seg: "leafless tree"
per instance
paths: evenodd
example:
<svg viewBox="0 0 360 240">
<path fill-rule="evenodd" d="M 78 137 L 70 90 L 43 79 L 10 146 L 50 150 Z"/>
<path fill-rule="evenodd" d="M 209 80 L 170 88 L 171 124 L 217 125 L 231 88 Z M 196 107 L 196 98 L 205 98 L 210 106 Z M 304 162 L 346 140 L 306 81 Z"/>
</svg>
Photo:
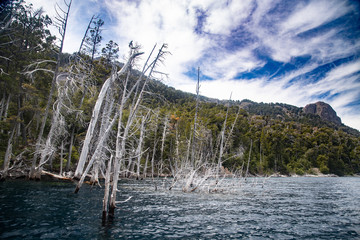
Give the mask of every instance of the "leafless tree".
<svg viewBox="0 0 360 240">
<path fill-rule="evenodd" d="M 38 156 L 41 150 L 42 144 L 42 140 L 46 122 L 48 117 L 51 104 L 54 93 L 56 89 L 57 80 L 59 73 L 60 59 L 63 49 L 67 24 L 69 14 L 72 2 L 72 0 L 68 2 L 64 0 L 64 4 L 67 10 L 63 10 L 57 3 L 55 8 L 57 15 L 55 16 L 56 22 L 55 24 L 59 31 L 60 37 L 61 37 L 59 51 L 57 55 L 57 61 L 53 76 L 51 87 L 49 94 L 48 99 L 42 121 L 36 144 L 36 148 L 32 163 L 32 166 L 29 174 L 29 178 L 32 179 L 39 178 L 39 167 L 36 167 Z M 53 119 L 52 123 L 57 121 L 57 119 Z"/>
<path fill-rule="evenodd" d="M 133 87 L 134 88 L 136 84 L 142 83 L 141 90 L 135 93 L 135 104 L 132 104 L 130 108 L 130 113 L 126 125 L 123 126 L 121 122 L 121 118 L 119 118 L 118 131 L 117 135 L 116 148 L 116 152 L 114 164 L 114 168 L 112 186 L 112 191 L 110 197 L 109 215 L 110 217 L 114 216 L 114 212 L 116 207 L 116 203 L 118 184 L 118 180 L 120 172 L 120 164 L 125 154 L 125 145 L 129 132 L 131 125 L 135 118 L 136 114 L 139 109 L 140 104 L 143 99 L 143 95 L 145 94 L 145 89 L 149 80 L 152 76 L 154 70 L 158 63 L 162 61 L 166 53 L 165 49 L 167 48 L 167 44 L 163 44 L 160 48 L 158 53 L 154 59 L 150 63 L 150 57 L 151 57 L 156 46 L 155 45 L 148 58 L 144 65 L 142 72 L 136 83 Z M 123 97 L 120 106 L 120 110 L 123 109 L 124 105 L 130 96 L 123 91 Z M 133 91 L 130 89 L 129 94 Z"/>
</svg>

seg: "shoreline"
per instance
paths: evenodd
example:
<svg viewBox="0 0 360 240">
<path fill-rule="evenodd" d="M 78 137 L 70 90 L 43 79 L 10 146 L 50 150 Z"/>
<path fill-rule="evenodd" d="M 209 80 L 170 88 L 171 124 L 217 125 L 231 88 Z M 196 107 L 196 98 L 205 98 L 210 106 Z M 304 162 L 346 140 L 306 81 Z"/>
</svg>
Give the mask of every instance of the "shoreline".
<svg viewBox="0 0 360 240">
<path fill-rule="evenodd" d="M 21 180 L 40 181 L 60 181 L 73 182 L 77 182 L 78 180 L 71 177 L 71 172 L 60 175 L 57 173 L 47 171 L 43 171 L 41 175 L 41 179 L 31 180 L 28 177 L 28 173 L 16 171 L 14 172 L 9 172 L 5 179 L 2 175 L 0 178 L 0 181 L 12 180 L 23 179 Z M 350 177 L 360 177 L 360 174 L 357 174 L 340 176 L 333 174 L 324 174 L 320 173 L 316 174 L 303 174 L 305 175 L 291 174 L 287 175 L 278 173 L 275 173 L 271 175 L 259 175 L 259 174 L 247 176 L 246 178 L 297 178 L 303 177 L 310 178 L 320 178 L 324 177 L 329 178 L 336 178 L 341 177 L 339 178 Z M 232 174 L 227 174 L 226 173 L 227 177 L 240 178 L 245 178 L 245 177 L 239 177 Z M 161 175 L 163 176 L 157 176 L 153 178 L 172 178 L 172 176 L 167 176 Z M 152 177 L 147 177 L 139 179 L 137 180 L 150 179 Z M 90 176 L 86 176 L 87 180 L 90 180 Z M 126 179 L 137 179 L 135 178 L 123 178 Z M 103 179 L 99 177 L 99 180 Z"/>
</svg>

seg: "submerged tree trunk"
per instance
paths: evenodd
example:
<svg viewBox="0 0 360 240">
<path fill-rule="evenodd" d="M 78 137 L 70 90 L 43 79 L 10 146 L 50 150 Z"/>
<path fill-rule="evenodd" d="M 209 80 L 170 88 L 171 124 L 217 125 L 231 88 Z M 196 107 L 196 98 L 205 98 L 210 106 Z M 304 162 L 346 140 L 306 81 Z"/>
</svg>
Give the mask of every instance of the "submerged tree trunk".
<svg viewBox="0 0 360 240">
<path fill-rule="evenodd" d="M 137 96 L 136 103 L 131 106 L 130 112 L 126 126 L 124 126 L 124 131 L 121 137 L 121 132 L 118 133 L 117 139 L 121 138 L 121 141 L 118 140 L 116 147 L 117 147 L 116 151 L 116 155 L 114 165 L 113 181 L 112 190 L 110 197 L 109 216 L 114 216 L 116 206 L 116 202 L 118 186 L 118 181 L 120 166 L 120 161 L 123 157 L 125 153 L 125 142 L 128 136 L 130 126 L 134 120 L 136 114 L 144 93 L 148 81 L 151 76 L 154 69 L 157 63 L 164 54 L 163 50 L 166 46 L 165 44 L 160 48 L 159 52 L 152 63 L 147 67 L 147 63 L 152 55 L 154 49 L 156 45 L 155 45 L 148 58 L 145 64 L 141 75 L 138 81 L 139 84 L 144 73 L 145 75 L 146 69 L 150 69 L 150 71 L 144 82 L 141 90 Z M 121 126 L 121 123 L 118 124 Z M 123 106 L 123 104 L 120 105 Z"/>
<path fill-rule="evenodd" d="M 105 176 L 105 184 L 103 204 L 102 213 L 102 218 L 103 224 L 106 220 L 108 209 L 109 195 L 110 189 L 111 173 L 111 169 L 112 163 L 113 155 L 111 155 L 109 160 L 108 163 Z"/>
</svg>

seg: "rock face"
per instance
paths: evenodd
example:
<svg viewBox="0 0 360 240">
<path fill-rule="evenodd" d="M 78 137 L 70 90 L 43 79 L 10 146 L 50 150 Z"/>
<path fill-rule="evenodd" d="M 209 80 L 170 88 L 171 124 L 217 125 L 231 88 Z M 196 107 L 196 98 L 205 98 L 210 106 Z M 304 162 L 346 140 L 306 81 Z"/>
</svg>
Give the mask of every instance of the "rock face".
<svg viewBox="0 0 360 240">
<path fill-rule="evenodd" d="M 332 122 L 337 124 L 341 124 L 341 120 L 333 109 L 329 104 L 322 102 L 318 102 L 310 104 L 306 105 L 303 109 L 303 112 L 307 114 L 314 114 L 320 116 L 321 119 Z"/>
</svg>

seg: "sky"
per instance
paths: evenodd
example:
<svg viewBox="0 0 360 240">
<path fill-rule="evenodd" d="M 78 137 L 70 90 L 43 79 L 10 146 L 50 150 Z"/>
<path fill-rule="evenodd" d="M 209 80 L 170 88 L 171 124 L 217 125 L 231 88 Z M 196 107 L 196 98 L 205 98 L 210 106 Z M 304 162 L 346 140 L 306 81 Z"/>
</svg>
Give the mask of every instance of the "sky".
<svg viewBox="0 0 360 240">
<path fill-rule="evenodd" d="M 232 100 L 249 99 L 253 101 L 269 103 L 273 102 L 285 103 L 301 107 L 319 101 L 330 103 L 344 124 L 360 130 L 360 2 L 355 0 L 223 0 L 73 0 L 70 12 L 64 47 L 64 51 L 71 53 L 77 51 L 90 19 L 94 15 L 101 17 L 105 22 L 102 33 L 104 46 L 110 39 L 119 44 L 119 61 L 123 61 L 128 52 L 129 41 L 133 41 L 141 45 L 144 52 L 149 54 L 154 44 L 166 43 L 170 53 L 158 70 L 169 75 L 160 79 L 166 84 L 180 90 L 195 93 L 198 67 L 200 68 L 200 94 L 211 98 L 228 99 L 232 94 Z M 57 1 L 63 7 L 63 0 L 26 0 L 37 8 L 41 7 L 51 17 L 55 16 L 54 6 Z"/>
</svg>

